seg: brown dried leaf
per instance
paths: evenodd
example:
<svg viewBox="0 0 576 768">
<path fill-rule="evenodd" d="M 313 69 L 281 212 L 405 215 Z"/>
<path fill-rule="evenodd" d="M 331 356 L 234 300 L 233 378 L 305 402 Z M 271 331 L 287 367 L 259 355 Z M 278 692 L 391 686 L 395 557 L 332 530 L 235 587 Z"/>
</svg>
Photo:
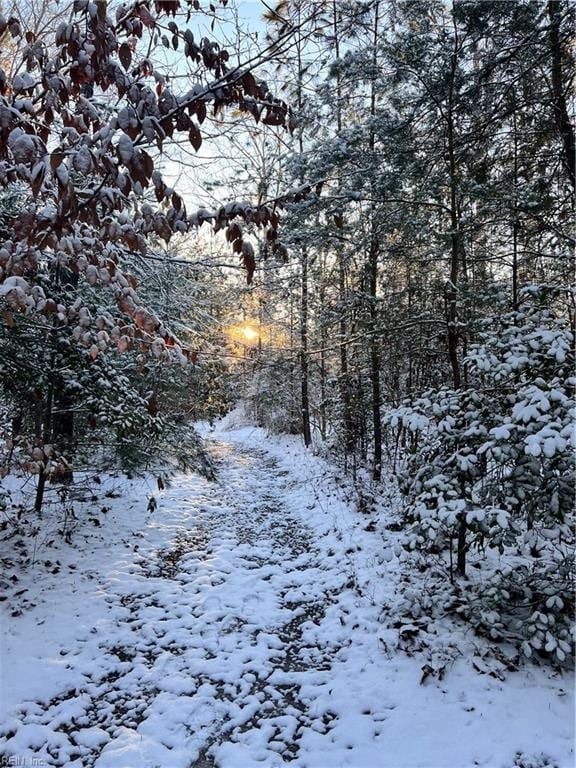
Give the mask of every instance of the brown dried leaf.
<svg viewBox="0 0 576 768">
<path fill-rule="evenodd" d="M 131 46 L 125 42 L 120 47 L 118 55 L 121 63 L 125 70 L 128 70 L 131 64 L 132 60 L 132 53 Z"/>
<path fill-rule="evenodd" d="M 199 128 L 193 123 L 189 132 L 189 138 L 192 145 L 194 149 L 198 152 L 201 146 L 202 142 L 202 137 Z"/>
</svg>

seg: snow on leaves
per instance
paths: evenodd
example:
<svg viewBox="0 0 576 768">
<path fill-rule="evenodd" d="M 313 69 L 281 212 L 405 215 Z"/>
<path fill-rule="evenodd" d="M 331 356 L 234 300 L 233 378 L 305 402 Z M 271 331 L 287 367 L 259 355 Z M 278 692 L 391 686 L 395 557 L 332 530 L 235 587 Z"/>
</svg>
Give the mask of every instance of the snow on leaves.
<svg viewBox="0 0 576 768">
<path fill-rule="evenodd" d="M 427 552 L 450 546 L 459 520 L 466 523 L 467 547 L 484 553 L 491 548 L 501 555 L 508 549 L 518 567 L 500 575 L 502 581 L 490 599 L 492 607 L 501 610 L 514 594 L 525 605 L 551 600 L 543 610 L 557 607 L 552 600 L 556 590 L 569 587 L 575 539 L 570 525 L 574 502 L 574 395 L 576 380 L 573 375 L 573 334 L 567 323 L 541 304 L 554 298 L 525 295 L 523 310 L 491 321 L 467 359 L 471 388 L 458 390 L 443 387 L 397 409 L 388 419 L 390 427 L 408 432 L 414 449 L 401 476 L 401 486 L 407 497 L 407 548 Z M 523 655 L 530 656 L 533 649 L 551 654 L 560 664 L 570 655 L 567 649 L 569 613 L 558 610 L 555 616 L 536 621 L 515 617 L 513 622 Z M 525 548 L 537 558 L 534 572 L 524 574 L 519 556 Z M 502 636 L 502 630 L 480 615 L 477 626 L 495 638 Z M 483 600 L 490 596 L 484 589 Z"/>
<path fill-rule="evenodd" d="M 217 211 L 188 214 L 181 196 L 165 184 L 152 156 L 172 139 L 185 137 L 196 152 L 202 148 L 202 126 L 210 112 L 215 115 L 232 105 L 268 125 L 293 129 L 291 109 L 245 67 L 230 68 L 228 51 L 206 37 L 197 40 L 185 21 L 201 4 L 144 0 L 120 4 L 113 13 L 106 2 L 75 1 L 72 18 L 58 26 L 53 41 L 42 42 L 29 35 L 23 53 L 24 65 L 10 83 L 0 71 L 0 183 L 4 189 L 17 190 L 22 201 L 18 216 L 10 223 L 16 237 L 3 243 L 0 259 L 0 280 L 4 282 L 3 296 L 13 312 L 37 312 L 49 319 L 53 313 L 44 290 L 35 285 L 40 271 L 47 268 L 57 282 L 76 283 L 79 275 L 91 286 L 104 285 L 114 294 L 119 312 L 107 338 L 98 337 L 94 326 L 74 335 L 91 350 L 114 342 L 118 349 L 126 348 L 128 339 L 163 337 L 166 342 L 174 339 L 140 303 L 135 283 L 127 270 L 131 254 L 146 255 L 148 239 L 156 237 L 168 242 L 175 233 L 183 233 L 209 222 L 217 230 L 227 228 L 227 238 L 245 266 L 249 283 L 255 270 L 253 246 L 242 235 L 239 220 L 264 229 L 273 252 L 286 255 L 278 239 L 279 210 L 288 198 L 257 207 L 242 203 L 226 206 Z M 139 43 L 146 37 L 177 47 L 202 70 L 202 83 L 180 94 L 148 58 L 141 55 Z M 77 324 L 77 310 L 64 305 L 58 310 L 59 322 Z M 8 30 L 13 37 L 21 36 L 16 20 L 0 17 L 0 33 Z M 152 189 L 160 208 L 137 204 Z M 110 109 L 109 93 L 117 95 L 117 109 Z"/>
</svg>

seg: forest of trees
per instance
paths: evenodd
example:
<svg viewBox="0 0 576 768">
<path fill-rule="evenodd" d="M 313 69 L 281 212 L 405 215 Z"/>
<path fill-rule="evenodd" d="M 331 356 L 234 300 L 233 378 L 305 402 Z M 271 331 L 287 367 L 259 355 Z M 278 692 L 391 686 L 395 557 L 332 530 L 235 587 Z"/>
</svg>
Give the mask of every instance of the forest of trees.
<svg viewBox="0 0 576 768">
<path fill-rule="evenodd" d="M 525 657 L 540 656 L 562 665 L 571 658 L 574 472 L 573 392 L 575 136 L 571 110 L 574 79 L 574 5 L 567 0 L 287 0 L 269 6 L 256 34 L 241 24 L 232 3 L 167 0 L 54 3 L 30 0 L 0 14 L 0 297 L 3 322 L 0 338 L 2 474 L 37 478 L 28 514 L 41 514 L 48 487 L 67 490 L 80 470 L 152 471 L 159 477 L 174 467 L 213 472 L 191 424 L 219 416 L 242 400 L 256 422 L 274 432 L 292 433 L 342 467 L 354 479 L 360 511 L 367 513 L 396 480 L 403 499 L 402 522 L 411 567 L 431 570 L 430 590 L 405 607 L 413 614 L 454 611 L 483 634 L 513 643 Z"/>
</svg>

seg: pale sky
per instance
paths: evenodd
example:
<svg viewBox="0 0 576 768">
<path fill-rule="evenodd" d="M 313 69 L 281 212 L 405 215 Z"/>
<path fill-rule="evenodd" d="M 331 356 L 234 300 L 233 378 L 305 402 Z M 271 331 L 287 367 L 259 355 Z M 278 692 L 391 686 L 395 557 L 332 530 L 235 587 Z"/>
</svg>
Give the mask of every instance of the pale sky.
<svg viewBox="0 0 576 768">
<path fill-rule="evenodd" d="M 215 203 L 203 191 L 203 181 L 211 180 L 223 181 L 235 166 L 230 160 L 231 144 L 227 139 L 208 137 L 218 132 L 218 126 L 210 126 L 208 120 L 204 125 L 205 131 L 203 144 L 198 154 L 186 147 L 182 154 L 175 147 L 169 148 L 161 163 L 166 183 L 174 186 L 183 196 L 190 214 L 199 207 L 214 208 Z M 219 22 L 211 32 L 209 19 L 199 24 L 200 16 L 192 15 L 191 26 L 195 39 L 206 37 L 217 40 L 229 50 L 232 64 L 245 60 L 265 46 L 266 24 L 261 18 L 267 7 L 261 0 L 231 0 L 226 8 L 217 8 Z M 187 72 L 183 54 L 164 50 L 167 62 L 177 72 Z M 223 203 L 230 197 L 224 188 L 213 190 Z M 240 51 L 235 51 L 235 43 L 239 37 L 242 41 Z M 260 68 L 256 71 L 266 78 L 270 74 Z M 271 0 L 268 7 L 274 7 L 276 0 Z"/>
</svg>

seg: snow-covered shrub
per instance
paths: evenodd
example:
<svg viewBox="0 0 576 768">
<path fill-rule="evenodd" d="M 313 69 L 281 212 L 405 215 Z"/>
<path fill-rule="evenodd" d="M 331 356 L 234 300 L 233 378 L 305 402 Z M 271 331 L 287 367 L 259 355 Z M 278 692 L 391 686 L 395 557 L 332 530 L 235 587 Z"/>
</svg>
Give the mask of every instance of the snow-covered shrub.
<svg viewBox="0 0 576 768">
<path fill-rule="evenodd" d="M 525 293 L 523 309 L 490 322 L 466 359 L 469 387 L 459 390 L 447 388 L 437 389 L 389 414 L 389 424 L 410 434 L 409 451 L 398 482 L 406 498 L 406 547 L 425 552 L 449 553 L 452 574 L 452 548 L 456 538 L 458 571 L 464 576 L 467 554 L 473 549 L 483 555 L 507 556 L 511 566 L 497 575 L 493 584 L 469 588 L 481 597 L 481 609 L 466 610 L 469 619 L 495 639 L 499 637 L 516 640 L 528 656 L 532 650 L 554 652 L 561 663 L 569 653 L 568 623 L 573 600 L 567 598 L 573 561 L 574 449 L 574 414 L 573 335 L 568 324 L 552 310 L 558 295 L 534 289 Z M 531 608 L 516 610 L 524 603 Z"/>
<path fill-rule="evenodd" d="M 410 498 L 409 515 L 413 523 L 410 547 L 417 548 L 427 542 L 436 542 L 450 535 L 460 519 L 465 518 L 469 530 L 481 534 L 493 520 L 493 512 L 488 514 L 478 490 L 482 469 L 477 453 L 481 438 L 487 436 L 487 429 L 479 423 L 478 416 L 482 407 L 481 396 L 473 390 L 455 391 L 447 388 L 428 393 L 413 404 L 396 410 L 389 417 L 391 425 L 396 428 L 400 423 L 417 438 L 412 440 L 413 450 L 408 459 L 405 471 L 400 474 L 400 488 Z"/>
<path fill-rule="evenodd" d="M 571 564 L 567 558 L 560 556 L 557 562 L 540 562 L 536 560 L 530 565 L 524 564 L 497 571 L 488 581 L 483 583 L 481 592 L 476 596 L 471 596 L 464 613 L 478 632 L 486 634 L 492 639 L 508 641 L 519 647 L 523 656 L 529 658 L 536 652 L 549 658 L 556 663 L 564 664 L 571 657 L 573 648 L 571 624 L 574 610 L 573 579 Z"/>
<path fill-rule="evenodd" d="M 43 472 L 53 483 L 62 480 L 62 469 L 120 469 L 132 473 L 144 470 L 166 472 L 173 468 L 197 470 L 211 475 L 212 471 L 200 439 L 189 424 L 202 387 L 198 366 L 173 364 L 131 351 L 120 354 L 106 349 L 93 360 L 87 351 L 72 343 L 65 327 L 56 332 L 18 316 L 11 328 L 0 327 L 0 468 L 4 474 L 22 471 L 38 476 Z M 44 411 L 44 395 L 48 391 L 52 408 L 50 440 L 42 446 L 37 434 L 37 424 Z"/>
</svg>

